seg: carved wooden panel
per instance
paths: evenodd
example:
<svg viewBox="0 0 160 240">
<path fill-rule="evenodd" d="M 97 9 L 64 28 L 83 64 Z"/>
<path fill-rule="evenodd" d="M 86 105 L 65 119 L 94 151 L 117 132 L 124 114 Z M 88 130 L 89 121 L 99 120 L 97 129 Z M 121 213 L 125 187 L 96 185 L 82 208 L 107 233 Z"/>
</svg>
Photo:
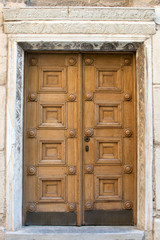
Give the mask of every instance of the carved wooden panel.
<svg viewBox="0 0 160 240">
<path fill-rule="evenodd" d="M 77 174 L 76 173 L 76 167 L 74 166 L 68 166 L 68 174 L 71 175 Z"/>
<path fill-rule="evenodd" d="M 76 129 L 68 129 L 68 135 L 67 133 L 68 137 L 73 138 L 77 137 L 76 136 Z"/>
<path fill-rule="evenodd" d="M 66 92 L 67 88 L 67 81 L 66 68 L 59 68 L 43 67 L 45 68 L 40 68 L 40 76 L 39 87 L 39 91 L 48 92 L 48 91 L 57 92 Z"/>
<path fill-rule="evenodd" d="M 70 212 L 74 212 L 76 209 L 76 203 L 70 202 L 70 204 L 69 202 L 67 206 L 68 208 L 69 213 Z"/>
<path fill-rule="evenodd" d="M 122 103 L 97 103 L 96 105 L 95 116 L 96 122 L 96 126 L 101 127 L 122 127 L 123 123 L 123 108 Z"/>
<path fill-rule="evenodd" d="M 31 57 L 29 61 L 29 64 L 33 66 L 37 65 L 38 61 L 39 60 L 35 57 Z"/>
<path fill-rule="evenodd" d="M 97 151 L 97 155 L 96 162 L 98 164 L 122 164 L 122 139 L 120 138 L 97 138 L 99 139 L 95 139 L 95 150 Z"/>
<path fill-rule="evenodd" d="M 27 132 L 28 139 L 29 138 L 35 138 L 37 133 L 36 129 L 30 128 L 32 129 L 28 129 Z"/>
<path fill-rule="evenodd" d="M 123 69 L 121 68 L 114 68 L 114 67 L 111 69 L 106 69 L 108 68 L 102 69 L 96 69 L 97 73 L 97 88 L 95 89 L 99 90 L 112 91 L 119 92 L 123 91 Z"/>
<path fill-rule="evenodd" d="M 42 140 L 40 141 L 39 142 L 39 146 L 40 154 L 39 163 L 42 164 L 65 164 L 66 162 L 66 150 L 65 141 L 63 140 L 56 141 L 50 140 Z"/>
<path fill-rule="evenodd" d="M 80 89 L 80 71 L 77 69 L 80 64 L 80 59 L 77 54 L 49 53 L 28 53 L 26 56 L 25 93 L 24 127 L 25 136 L 24 143 L 24 206 L 24 225 L 29 222 L 27 212 L 31 213 L 36 212 L 38 215 L 52 214 L 57 217 L 54 220 L 55 224 L 73 223 L 72 215 L 76 224 L 75 219 L 80 222 L 80 213 L 77 214 L 76 203 L 79 207 L 80 191 L 80 186 L 76 184 L 79 181 L 80 169 L 80 129 L 79 103 Z M 47 224 L 48 215 L 47 218 L 40 217 L 43 223 Z M 37 224 L 36 219 L 30 215 L 35 225 Z M 58 222 L 60 218 L 63 222 Z M 33 206 L 36 202 L 36 208 Z M 27 205 L 31 207 L 26 208 Z M 64 216 L 65 220 L 61 217 Z M 79 196 L 77 193 L 79 190 Z"/>
<path fill-rule="evenodd" d="M 34 176 L 36 173 L 36 167 L 34 166 L 28 166 L 27 170 L 27 174 L 30 176 Z"/>
<path fill-rule="evenodd" d="M 113 200 L 111 201 L 118 200 L 122 200 L 122 176 L 120 175 L 113 175 L 115 174 L 109 176 L 104 175 L 100 175 L 95 177 L 95 201 L 102 201 Z"/>
<path fill-rule="evenodd" d="M 98 216 L 96 215 L 98 211 L 101 212 L 102 223 L 106 218 L 102 216 L 105 212 L 110 211 L 116 214 L 116 211 L 127 211 L 127 209 L 133 209 L 133 214 L 132 218 L 135 224 L 136 222 L 136 93 L 135 74 L 134 69 L 135 59 L 132 54 L 114 53 L 115 54 L 109 53 L 105 54 L 99 53 L 94 53 L 93 56 L 94 62 L 90 65 L 84 64 L 83 73 L 83 83 L 84 89 L 83 108 L 84 112 L 83 123 L 84 140 L 83 144 L 84 181 L 84 205 L 85 213 L 84 217 L 86 221 L 93 225 L 97 223 Z M 93 129 L 94 133 L 86 142 L 85 135 L 85 129 L 88 128 Z M 92 216 L 89 221 L 87 217 L 91 216 L 85 204 L 86 203 L 92 203 Z M 90 174 L 87 173 L 86 168 L 88 166 L 93 166 L 94 171 Z M 87 98 L 87 93 L 93 93 L 94 99 Z M 133 203 L 132 207 L 128 202 Z M 88 57 L 84 56 L 84 61 Z M 88 150 L 86 152 L 86 145 Z"/>
<path fill-rule="evenodd" d="M 65 202 L 65 184 L 65 177 L 57 178 L 52 176 L 52 178 L 39 178 L 39 189 L 40 187 L 39 194 L 39 201 L 42 202 Z"/>
<path fill-rule="evenodd" d="M 85 218 L 92 213 L 93 218 L 97 218 L 97 212 L 105 213 L 105 217 L 108 211 L 113 212 L 115 217 L 117 212 L 123 212 L 131 210 L 131 217 L 136 225 L 136 127 L 136 95 L 135 72 L 135 57 L 133 53 L 61 53 L 37 53 L 26 53 L 25 93 L 24 122 L 24 208 L 24 219 L 26 215 L 25 211 L 39 213 L 54 213 L 57 217 L 60 212 L 66 216 L 77 215 L 77 225 L 85 225 Z M 105 225 L 105 218 L 101 217 L 102 221 L 99 225 Z M 96 225 L 92 218 L 89 224 Z M 59 224 L 58 218 L 53 221 Z M 69 224 L 70 218 L 66 218 Z"/>
<path fill-rule="evenodd" d="M 51 128 L 49 127 L 60 128 L 64 128 L 66 125 L 66 108 L 65 104 L 59 104 L 55 105 L 47 104 L 40 104 L 39 109 L 39 117 L 40 115 L 39 121 L 40 119 L 39 127 L 44 127 Z"/>
<path fill-rule="evenodd" d="M 36 210 L 36 203 L 35 202 L 31 202 L 27 204 L 26 209 L 27 211 L 31 212 L 35 212 Z"/>
<path fill-rule="evenodd" d="M 37 101 L 37 94 L 35 93 L 29 93 L 28 96 L 28 101 L 35 102 L 33 101 Z"/>
</svg>

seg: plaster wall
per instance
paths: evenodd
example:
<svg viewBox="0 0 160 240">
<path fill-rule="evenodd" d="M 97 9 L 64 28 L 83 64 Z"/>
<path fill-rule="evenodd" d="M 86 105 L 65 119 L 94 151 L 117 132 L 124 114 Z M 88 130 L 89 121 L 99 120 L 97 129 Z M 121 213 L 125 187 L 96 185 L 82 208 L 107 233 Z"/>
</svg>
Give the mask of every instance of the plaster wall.
<svg viewBox="0 0 160 240">
<path fill-rule="evenodd" d="M 138 97 L 139 105 L 139 113 L 138 117 L 139 127 L 139 142 L 143 142 L 139 151 L 139 171 L 138 188 L 141 193 L 139 201 L 138 224 L 138 228 L 145 230 L 145 240 L 160 240 L 160 177 L 159 173 L 160 161 L 160 79 L 159 75 L 160 57 L 160 29 L 159 25 L 160 21 L 159 7 L 154 5 L 160 5 L 159 1 L 114 1 L 117 6 L 155 6 L 156 16 L 153 15 L 148 8 L 141 19 L 142 13 L 138 11 L 134 14 L 120 14 L 113 25 L 112 14 L 108 15 L 111 19 L 106 19 L 106 10 L 100 9 L 94 16 L 94 21 L 98 19 L 97 27 L 95 27 L 95 22 L 87 28 L 87 22 L 89 18 L 90 10 L 85 12 L 77 10 L 77 16 L 75 9 L 70 8 L 70 16 L 67 8 L 59 8 L 62 19 L 65 23 L 64 25 L 56 16 L 57 11 L 49 13 L 49 8 L 45 17 L 42 13 L 43 8 L 37 9 L 36 14 L 29 14 L 26 4 L 36 5 L 40 6 L 44 5 L 44 1 L 27 1 L 25 2 L 21 1 L 9 1 L 0 3 L 0 137 L 0 239 L 5 238 L 5 231 L 19 228 L 20 224 L 21 218 L 16 211 L 16 205 L 21 207 L 21 200 L 16 197 L 21 195 L 22 189 L 20 185 L 16 186 L 22 171 L 22 164 L 14 158 L 15 152 L 21 154 L 22 148 L 17 145 L 18 138 L 21 137 L 21 128 L 17 134 L 15 130 L 22 118 L 22 108 L 20 112 L 15 111 L 15 99 L 19 105 L 24 102 L 20 92 L 16 93 L 16 87 L 20 84 L 18 89 L 22 89 L 21 80 L 16 83 L 17 75 L 17 65 L 22 66 L 18 70 L 22 71 L 20 76 L 23 77 L 23 62 L 17 62 L 17 54 L 20 54 L 19 59 L 23 59 L 23 49 L 39 49 L 43 47 L 35 43 L 43 40 L 43 42 L 62 41 L 60 40 L 75 42 L 80 39 L 84 42 L 104 42 L 108 41 L 112 43 L 118 41 L 122 42 L 121 50 L 124 42 L 133 42 L 138 44 L 137 51 L 137 76 L 139 93 Z M 79 18 L 78 23 L 81 32 L 76 32 L 74 22 L 77 17 Z M 113 6 L 113 1 L 105 1 L 107 6 Z M 57 1 L 58 6 L 66 3 L 65 1 Z M 45 1 L 45 5 L 52 5 L 52 1 Z M 4 7 L 4 3 L 9 8 L 8 14 Z M 90 1 L 93 7 L 96 1 Z M 87 1 L 81 1 L 85 6 Z M 47 46 L 52 50 L 52 44 Z M 17 160 L 22 156 L 16 155 Z M 113 43 L 113 49 L 109 50 L 116 50 Z M 17 219 L 18 224 L 15 224 L 15 219 Z M 73 5 L 72 0 L 69 5 Z M 19 120 L 16 121 L 17 114 Z M 42 20 L 42 14 L 44 17 L 43 22 Z M 99 2 L 104 5 L 103 1 Z M 9 134 L 7 137 L 6 130 Z M 17 169 L 16 173 L 13 169 Z M 103 26 L 100 21 L 103 21 Z M 16 14 L 15 9 L 18 10 Z"/>
</svg>

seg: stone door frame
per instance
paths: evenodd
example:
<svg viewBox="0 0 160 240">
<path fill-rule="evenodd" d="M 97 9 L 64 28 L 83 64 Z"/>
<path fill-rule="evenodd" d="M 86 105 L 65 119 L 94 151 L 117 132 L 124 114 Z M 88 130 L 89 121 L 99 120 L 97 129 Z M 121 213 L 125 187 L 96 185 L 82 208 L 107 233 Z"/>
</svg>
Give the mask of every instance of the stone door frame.
<svg viewBox="0 0 160 240">
<path fill-rule="evenodd" d="M 6 208 L 7 212 L 6 217 L 6 231 L 14 231 L 22 227 L 22 195 L 23 161 L 23 106 L 24 56 L 24 51 L 29 50 L 65 50 L 70 50 L 101 51 L 105 52 L 110 51 L 136 51 L 136 67 L 137 89 L 137 162 L 137 228 L 148 232 L 148 234 L 152 232 L 153 204 L 152 172 L 153 158 L 153 120 L 152 113 L 153 109 L 152 98 L 152 37 L 148 38 L 147 40 L 135 37 L 127 38 L 118 42 L 119 37 L 114 37 L 114 41 L 103 39 L 101 37 L 99 42 L 96 37 L 91 36 L 80 41 L 69 35 L 62 43 L 60 36 L 56 38 L 56 41 L 52 40 L 56 37 L 49 35 L 42 38 L 41 36 L 33 36 L 13 35 L 9 37 L 8 46 L 9 55 L 8 64 L 8 82 L 7 105 L 7 147 L 6 151 L 7 155 Z"/>
<path fill-rule="evenodd" d="M 23 140 L 23 109 L 24 51 L 35 50 L 46 50 L 93 51 L 100 51 L 104 52 L 111 51 L 136 51 L 137 98 L 137 202 L 137 228 L 145 231 L 148 239 L 152 239 L 153 215 L 153 135 L 153 122 L 152 77 L 152 35 L 155 34 L 155 13 L 154 9 L 146 8 L 114 8 L 70 7 L 55 7 L 53 8 L 20 8 L 4 9 L 3 13 L 4 19 L 4 32 L 8 38 L 8 54 L 7 109 L 6 156 L 6 231 L 14 231 L 22 228 L 22 199 Z"/>
</svg>

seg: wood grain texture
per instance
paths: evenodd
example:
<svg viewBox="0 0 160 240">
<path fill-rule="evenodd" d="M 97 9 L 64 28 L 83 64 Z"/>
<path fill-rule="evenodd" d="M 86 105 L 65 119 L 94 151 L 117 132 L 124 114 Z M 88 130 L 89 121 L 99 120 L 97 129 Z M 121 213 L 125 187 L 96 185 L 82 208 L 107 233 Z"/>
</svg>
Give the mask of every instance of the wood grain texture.
<svg viewBox="0 0 160 240">
<path fill-rule="evenodd" d="M 87 53 L 83 54 L 73 53 L 44 53 L 28 53 L 26 56 L 25 85 L 24 124 L 24 199 L 23 206 L 24 224 L 33 221 L 26 219 L 30 208 L 34 213 L 62 213 L 73 212 L 77 217 L 77 225 L 89 224 L 94 224 L 92 218 L 92 223 L 85 219 L 86 214 L 85 211 L 108 211 L 113 211 L 115 215 L 121 212 L 125 219 L 127 215 L 125 212 L 132 208 L 134 219 L 130 220 L 136 225 L 136 92 L 135 69 L 135 56 L 131 53 Z M 105 220 L 99 224 L 106 225 Z M 107 225 L 110 219 L 106 218 Z M 68 225 L 70 220 L 65 220 Z M 114 225 L 113 218 L 111 223 Z M 58 225 L 60 221 L 58 217 Z M 57 225 L 54 219 L 54 224 Z M 65 217 L 70 216 L 66 214 Z"/>
<path fill-rule="evenodd" d="M 102 210 L 105 211 L 121 212 L 122 215 L 123 210 L 133 209 L 134 218 L 134 224 L 136 224 L 136 98 L 135 67 L 135 62 L 133 54 L 111 53 L 105 54 L 100 53 L 96 54 L 83 54 L 83 92 L 84 96 L 83 101 L 84 105 L 83 120 L 85 133 L 86 129 L 93 129 L 94 134 L 90 137 L 90 141 L 84 144 L 83 159 L 85 166 L 89 165 L 93 166 L 94 170 L 92 174 L 86 174 L 86 168 L 84 168 L 84 187 L 83 191 L 84 195 L 84 202 L 91 202 L 93 206 L 91 210 L 94 212 Z M 85 214 L 87 221 L 84 217 L 84 224 L 101 224 L 96 222 L 96 217 L 88 218 L 88 214 Z M 86 96 L 89 92 L 93 94 L 92 100 L 86 102 Z M 104 217 L 102 221 L 104 225 L 109 224 L 109 218 Z M 89 152 L 85 152 L 85 144 L 90 148 Z M 112 218 L 111 222 L 114 226 L 114 220 Z M 127 172 L 126 168 L 129 164 L 129 167 Z M 122 224 L 123 220 L 119 224 L 120 226 Z M 119 223 L 115 220 L 115 224 Z M 129 224 L 133 222 L 132 219 Z"/>
<path fill-rule="evenodd" d="M 24 220 L 25 214 L 28 210 L 26 206 L 36 204 L 36 208 L 32 211 L 38 213 L 47 213 L 47 212 L 59 214 L 63 217 L 63 213 L 74 212 L 74 217 L 80 209 L 76 210 L 76 206 L 80 201 L 79 196 L 77 192 L 79 187 L 77 184 L 79 180 L 80 171 L 78 166 L 79 162 L 80 151 L 79 142 L 80 144 L 79 133 L 80 129 L 79 124 L 79 91 L 78 83 L 79 77 L 78 58 L 78 54 L 27 54 L 26 59 L 25 95 L 25 97 L 24 145 Z M 68 101 L 68 96 L 78 96 L 78 100 Z M 65 219 L 68 215 L 67 225 L 68 224 L 70 215 L 65 214 Z M 71 172 L 73 165 L 77 170 Z M 27 173 L 26 169 L 30 170 L 31 174 Z M 31 220 L 26 219 L 26 223 Z M 56 220 L 53 220 L 54 224 L 56 224 Z M 68 207 L 74 205 L 74 208 Z M 65 223 L 62 220 L 62 225 Z M 27 130 L 29 135 L 26 134 Z"/>
</svg>

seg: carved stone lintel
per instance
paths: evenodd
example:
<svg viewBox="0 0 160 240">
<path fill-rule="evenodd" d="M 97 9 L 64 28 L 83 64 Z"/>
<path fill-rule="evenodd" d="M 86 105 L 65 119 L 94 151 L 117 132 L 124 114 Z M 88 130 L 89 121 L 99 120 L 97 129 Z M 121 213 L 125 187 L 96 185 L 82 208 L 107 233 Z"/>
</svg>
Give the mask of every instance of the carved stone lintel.
<svg viewBox="0 0 160 240">
<path fill-rule="evenodd" d="M 76 100 L 76 95 L 72 93 L 70 95 L 69 93 L 68 100 L 68 101 L 73 102 Z"/>
<path fill-rule="evenodd" d="M 125 138 L 126 137 L 131 137 L 132 135 L 132 130 L 128 128 L 124 129 Z"/>
<path fill-rule="evenodd" d="M 48 41 L 47 43 L 42 41 L 38 42 L 20 42 L 19 45 L 22 48 L 27 51 L 32 50 L 70 50 L 83 50 L 102 51 L 113 51 L 117 50 L 126 51 L 131 51 L 139 49 L 139 48 L 141 45 L 141 43 L 137 42 L 113 42 L 112 43 L 110 42 L 104 41 L 106 42 L 89 42 L 91 43 L 85 42 L 64 42 Z"/>
<path fill-rule="evenodd" d="M 93 99 L 93 93 L 92 92 L 88 92 L 85 97 L 85 100 L 88 101 L 92 101 Z"/>
<path fill-rule="evenodd" d="M 126 201 L 123 203 L 124 209 L 129 210 L 133 208 L 133 203 L 130 201 Z"/>
<path fill-rule="evenodd" d="M 37 101 L 37 94 L 35 93 L 29 93 L 28 98 L 29 101 L 33 101 L 31 102 Z"/>
<path fill-rule="evenodd" d="M 76 203 L 71 202 L 69 203 L 68 204 L 68 209 L 70 212 L 74 212 L 76 209 Z"/>
<path fill-rule="evenodd" d="M 93 136 L 94 132 L 95 131 L 91 128 L 86 128 L 85 131 L 85 135 L 89 137 Z"/>
<path fill-rule="evenodd" d="M 90 174 L 92 174 L 94 170 L 94 169 L 93 165 L 89 165 L 85 166 L 85 173 Z"/>
<path fill-rule="evenodd" d="M 102 47 L 101 45 L 101 50 L 105 51 L 104 50 L 106 51 L 109 50 L 116 50 L 116 46 L 115 48 L 114 44 L 110 43 L 103 43 Z"/>
<path fill-rule="evenodd" d="M 85 209 L 88 210 L 93 210 L 93 202 L 89 201 L 88 200 L 85 204 Z"/>
<path fill-rule="evenodd" d="M 69 134 L 68 134 L 70 138 L 72 138 L 76 137 L 76 130 L 74 129 L 70 129 L 69 132 Z"/>
<path fill-rule="evenodd" d="M 129 174 L 133 172 L 133 166 L 131 165 L 124 165 L 124 173 Z"/>
<path fill-rule="evenodd" d="M 33 129 L 28 129 L 27 134 L 29 138 L 35 138 L 36 136 L 36 129 L 35 129 L 31 128 Z"/>
<path fill-rule="evenodd" d="M 93 58 L 85 58 L 85 60 L 84 60 L 86 65 L 92 65 L 94 61 Z"/>
<path fill-rule="evenodd" d="M 34 58 L 31 58 L 29 62 L 30 64 L 30 65 L 34 66 L 37 65 L 38 60 L 37 59 L 33 57 Z"/>
<path fill-rule="evenodd" d="M 126 50 L 134 50 L 135 46 L 134 47 L 134 43 L 129 43 L 125 45 Z"/>
<path fill-rule="evenodd" d="M 35 175 L 36 173 L 36 167 L 34 166 L 29 166 L 27 169 L 27 174 L 31 176 Z"/>
<path fill-rule="evenodd" d="M 68 166 L 68 174 L 71 175 L 77 174 L 76 173 L 76 167 L 74 166 Z"/>
<path fill-rule="evenodd" d="M 132 99 L 132 95 L 129 93 L 125 93 L 124 96 L 124 100 L 126 101 L 130 101 Z"/>
<path fill-rule="evenodd" d="M 30 203 L 28 203 L 27 207 L 27 211 L 31 212 L 35 212 L 36 210 L 36 203 L 34 202 Z"/>
<path fill-rule="evenodd" d="M 72 66 L 76 65 L 77 61 L 77 59 L 75 58 L 70 58 L 68 61 L 69 65 Z"/>
</svg>

